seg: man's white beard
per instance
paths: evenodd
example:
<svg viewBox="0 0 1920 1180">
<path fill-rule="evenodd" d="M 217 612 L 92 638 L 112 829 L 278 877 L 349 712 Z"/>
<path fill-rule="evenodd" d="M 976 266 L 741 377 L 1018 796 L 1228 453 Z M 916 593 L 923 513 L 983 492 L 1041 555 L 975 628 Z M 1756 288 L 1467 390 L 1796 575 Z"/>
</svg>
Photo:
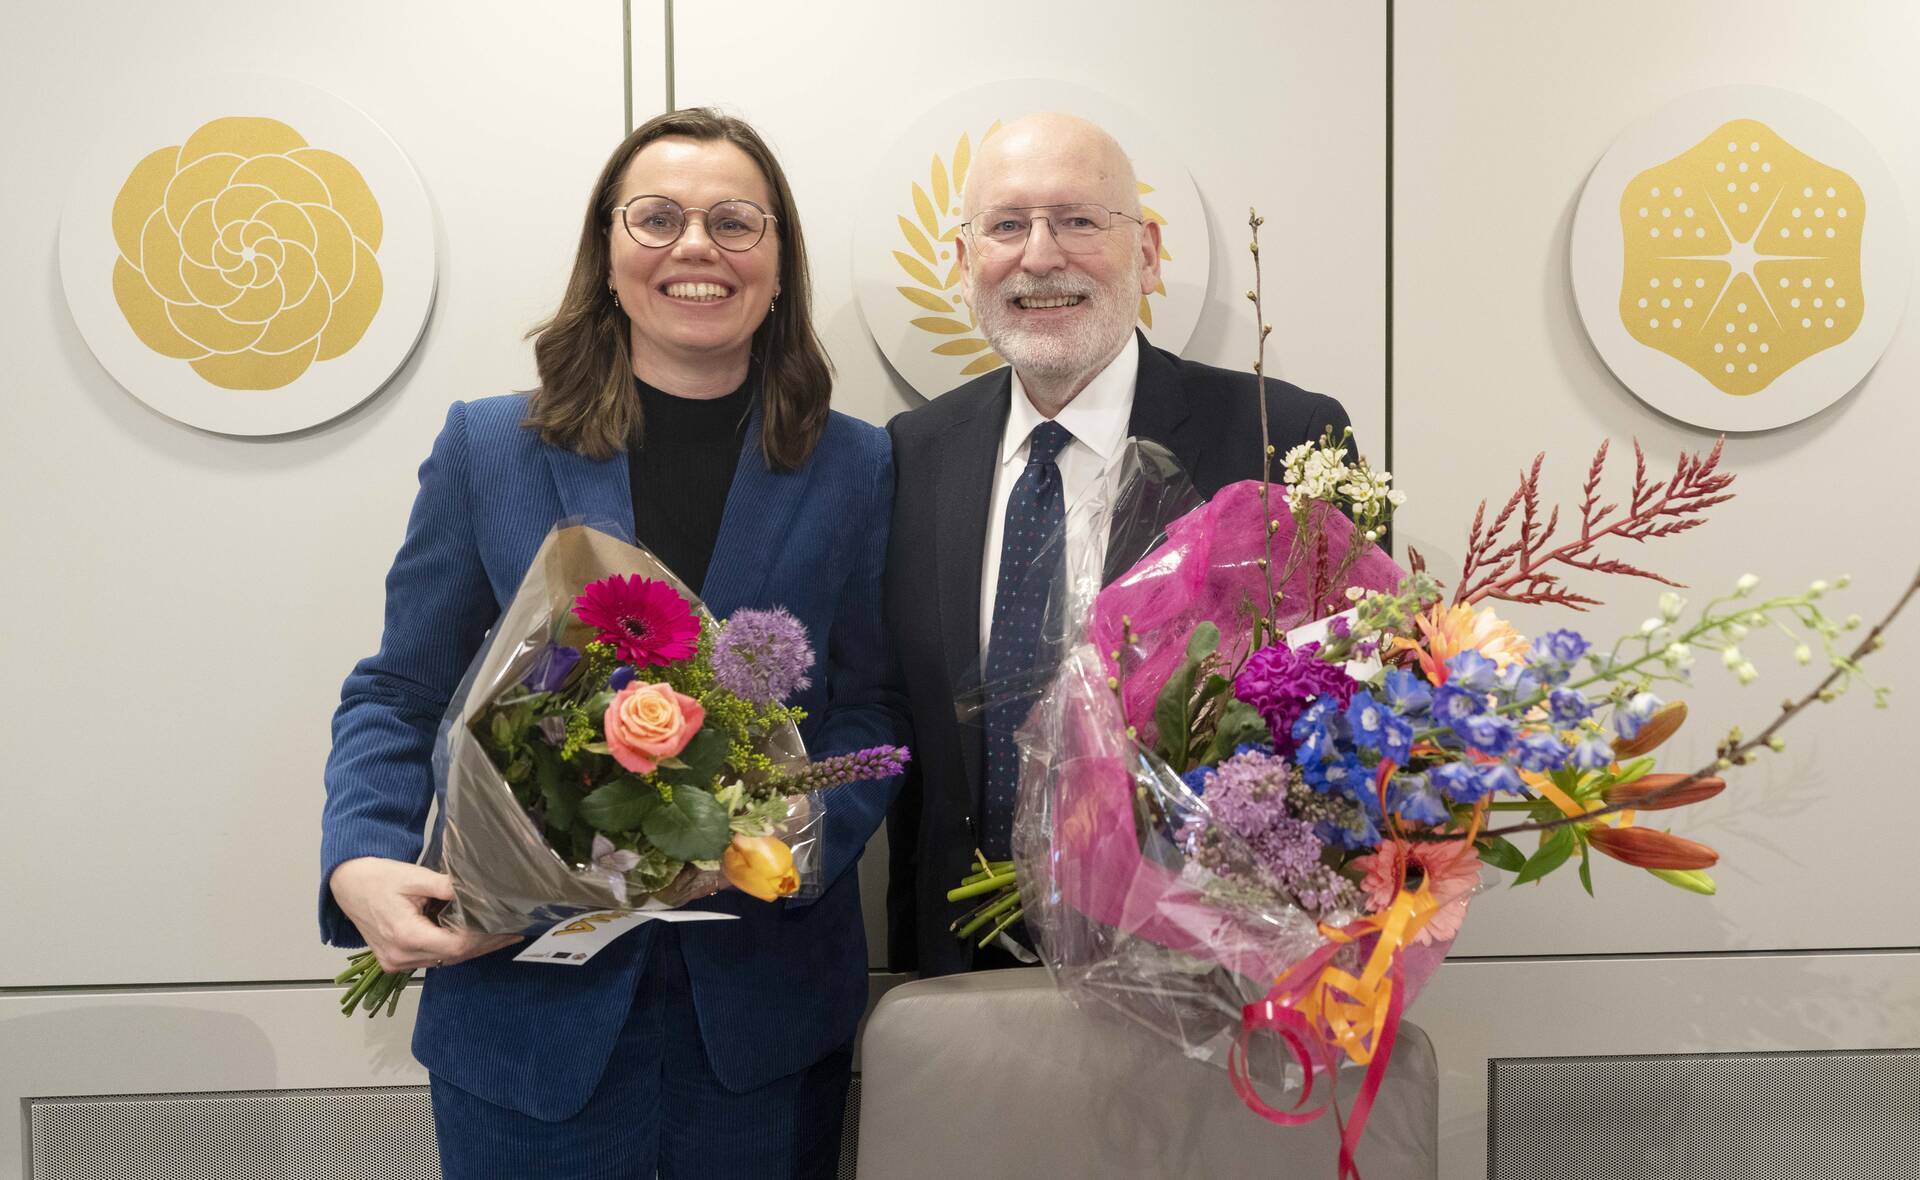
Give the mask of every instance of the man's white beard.
<svg viewBox="0 0 1920 1180">
<path fill-rule="evenodd" d="M 1137 315 L 1139 272 L 1137 264 L 1104 288 L 1082 274 L 1065 274 L 1042 277 L 1016 271 L 978 302 L 977 316 L 984 335 L 1003 358 L 1014 367 L 1031 393 L 1063 406 L 1116 353 L 1131 332 Z M 1034 328 L 1020 322 L 1021 313 L 1011 302 L 1020 298 L 1046 298 L 1078 295 L 1091 302 L 1094 314 L 1079 316 L 1079 322 L 1063 328 Z"/>
</svg>

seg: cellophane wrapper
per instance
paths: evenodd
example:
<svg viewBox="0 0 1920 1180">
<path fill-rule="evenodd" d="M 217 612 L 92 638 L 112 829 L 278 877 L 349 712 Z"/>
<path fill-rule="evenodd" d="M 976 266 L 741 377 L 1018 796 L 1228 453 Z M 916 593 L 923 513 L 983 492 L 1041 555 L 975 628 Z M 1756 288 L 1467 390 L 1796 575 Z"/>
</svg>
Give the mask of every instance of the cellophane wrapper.
<svg viewBox="0 0 1920 1180">
<path fill-rule="evenodd" d="M 543 541 L 514 596 L 475 656 L 441 723 L 433 755 L 438 822 L 422 862 L 451 876 L 455 896 L 438 919 L 445 927 L 496 933 L 524 933 L 586 911 L 676 907 L 715 893 L 727 885 L 722 874 L 688 865 L 665 887 L 650 895 L 631 888 L 623 901 L 604 872 L 566 860 L 547 841 L 473 731 L 490 704 L 519 687 L 553 644 L 578 648 L 594 638 L 594 631 L 571 613 L 585 585 L 620 573 L 669 583 L 709 628 L 714 618 L 699 598 L 650 551 L 623 541 L 602 528 L 569 521 L 557 525 Z M 800 885 L 796 897 L 819 896 L 825 804 L 819 797 L 792 796 L 782 839 L 791 847 Z M 798 770 L 808 761 L 796 727 L 787 722 L 766 735 L 760 748 L 784 771 Z"/>
<path fill-rule="evenodd" d="M 1284 896 L 1232 887 L 1193 858 L 1181 832 L 1216 827 L 1228 865 L 1252 866 L 1254 855 L 1209 814 L 1207 802 L 1154 754 L 1154 702 L 1198 622 L 1216 623 L 1227 667 L 1237 666 L 1253 640 L 1253 606 L 1266 596 L 1259 483 L 1235 483 L 1201 504 L 1177 468 L 1154 444 L 1131 441 L 1110 485 L 1069 513 L 1069 529 L 1099 530 L 1110 542 L 1100 569 L 1085 556 L 1070 567 L 1060 598 L 1053 675 L 1042 685 L 988 685 L 987 693 L 1027 691 L 1034 704 L 1017 736 L 1022 760 L 1013 842 L 1027 930 L 1059 986 L 1078 1002 L 1095 1001 L 1168 1038 L 1194 1058 L 1222 1063 L 1242 1028 L 1243 1012 L 1292 969 L 1334 960 L 1354 969 L 1372 949 L 1368 940 L 1337 948 L 1320 927 L 1342 925 L 1360 914 L 1308 915 Z M 1403 573 L 1381 550 L 1355 536 L 1346 517 L 1319 504 L 1312 522 L 1325 541 L 1324 552 L 1305 552 L 1284 584 L 1277 629 L 1283 632 L 1346 606 L 1345 587 L 1396 590 Z M 1292 1058 L 1271 1038 L 1249 1044 L 1248 1068 L 1268 1086 L 1301 1081 Z M 1445 956 L 1446 945 L 1412 945 L 1402 954 L 1401 977 L 1408 1001 Z M 1296 531 L 1277 484 L 1269 492 L 1279 527 L 1271 547 L 1277 577 L 1287 566 Z M 1325 585 L 1350 543 L 1365 547 L 1337 585 Z M 1138 553 L 1117 579 L 1111 571 Z"/>
</svg>

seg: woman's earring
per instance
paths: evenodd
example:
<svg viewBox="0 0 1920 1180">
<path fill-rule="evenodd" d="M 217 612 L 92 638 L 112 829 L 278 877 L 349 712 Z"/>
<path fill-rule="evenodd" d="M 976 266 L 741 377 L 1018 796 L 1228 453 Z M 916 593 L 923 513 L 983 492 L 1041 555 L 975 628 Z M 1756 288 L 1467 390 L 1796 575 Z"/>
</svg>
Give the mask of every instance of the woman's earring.
<svg viewBox="0 0 1920 1180">
<path fill-rule="evenodd" d="M 769 302 L 769 314 L 772 314 L 776 310 L 778 295 L 777 291 Z"/>
<path fill-rule="evenodd" d="M 613 284 L 609 283 L 607 288 L 612 299 L 613 304 L 616 308 L 620 308 L 621 306 L 617 291 Z"/>
</svg>

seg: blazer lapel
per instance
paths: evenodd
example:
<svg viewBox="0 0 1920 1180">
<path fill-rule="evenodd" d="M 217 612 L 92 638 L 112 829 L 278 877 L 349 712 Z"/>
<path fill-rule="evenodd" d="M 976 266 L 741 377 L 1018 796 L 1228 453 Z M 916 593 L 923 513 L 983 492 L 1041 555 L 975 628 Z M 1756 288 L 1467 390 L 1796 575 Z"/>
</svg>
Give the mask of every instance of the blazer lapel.
<svg viewBox="0 0 1920 1180">
<path fill-rule="evenodd" d="M 981 582 L 994 475 L 1011 397 L 1010 369 L 1003 369 L 994 385 L 977 402 L 969 415 L 952 426 L 942 451 L 934 499 L 935 519 L 924 524 L 935 531 L 938 575 L 935 591 L 951 685 L 960 694 L 979 686 Z"/>
<path fill-rule="evenodd" d="M 629 541 L 633 539 L 635 526 L 632 506 L 627 455 L 622 451 L 605 460 L 592 460 L 564 448 L 550 446 L 543 448 L 561 505 L 561 518 L 578 518 L 579 522 L 602 529 Z"/>
<path fill-rule="evenodd" d="M 730 488 L 701 596 L 714 615 L 724 618 L 740 606 L 760 601 L 771 570 L 791 531 L 793 518 L 805 496 L 815 464 L 811 460 L 798 471 L 784 474 L 770 470 L 761 449 L 763 415 L 761 402 L 756 397 Z"/>
<path fill-rule="evenodd" d="M 1191 399 L 1173 358 L 1152 346 L 1141 336 L 1139 340 L 1139 365 L 1128 429 L 1130 435 L 1155 441 L 1168 448 L 1189 476 L 1196 479 L 1206 442 L 1206 422 L 1192 414 Z"/>
</svg>

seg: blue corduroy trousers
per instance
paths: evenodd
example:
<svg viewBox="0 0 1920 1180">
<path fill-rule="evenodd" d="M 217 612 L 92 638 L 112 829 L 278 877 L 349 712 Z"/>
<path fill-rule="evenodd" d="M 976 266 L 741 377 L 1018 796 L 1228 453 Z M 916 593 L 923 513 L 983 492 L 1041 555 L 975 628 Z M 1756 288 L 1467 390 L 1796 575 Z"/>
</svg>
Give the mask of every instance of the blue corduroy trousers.
<svg viewBox="0 0 1920 1180">
<path fill-rule="evenodd" d="M 836 1173 L 852 1059 L 850 1043 L 815 1065 L 743 1094 L 729 1091 L 714 1074 L 701 1039 L 687 971 L 675 930 L 666 924 L 656 935 L 635 999 L 601 1084 L 584 1108 L 568 1120 L 549 1122 L 489 1103 L 435 1077 L 430 1087 L 444 1180 L 505 1180 L 526 1177 L 566 1177 L 570 1180 L 782 1180 L 832 1180 Z"/>
</svg>

